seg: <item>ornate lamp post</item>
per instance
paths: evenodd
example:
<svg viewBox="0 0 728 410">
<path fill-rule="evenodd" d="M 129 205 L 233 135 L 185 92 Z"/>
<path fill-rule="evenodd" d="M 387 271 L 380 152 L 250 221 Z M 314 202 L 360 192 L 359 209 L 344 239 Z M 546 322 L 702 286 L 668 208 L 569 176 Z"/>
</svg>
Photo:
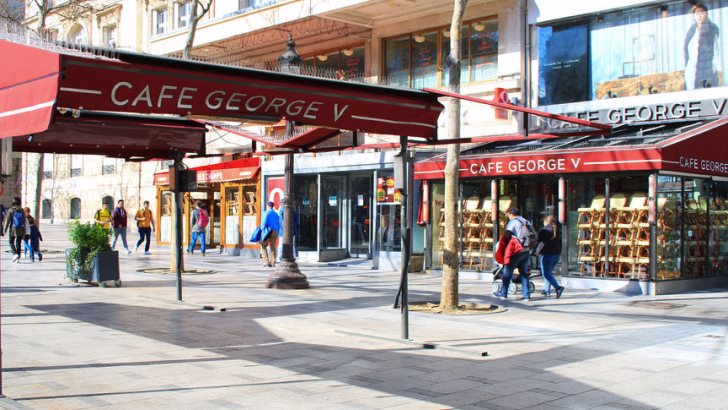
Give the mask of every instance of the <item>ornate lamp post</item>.
<svg viewBox="0 0 728 410">
<path fill-rule="evenodd" d="M 283 228 L 281 261 L 277 266 L 277 270 L 270 275 L 266 286 L 270 288 L 287 289 L 305 289 L 309 287 L 309 283 L 305 275 L 300 272 L 293 251 L 294 207 L 294 190 L 293 173 L 294 153 L 287 153 L 285 157 L 284 182 L 284 195 L 282 200 L 283 216 Z M 299 74 L 302 60 L 295 49 L 295 43 L 290 33 L 286 50 L 279 58 L 280 71 L 286 73 Z M 293 123 L 287 120 L 285 130 L 287 137 L 293 133 Z"/>
</svg>

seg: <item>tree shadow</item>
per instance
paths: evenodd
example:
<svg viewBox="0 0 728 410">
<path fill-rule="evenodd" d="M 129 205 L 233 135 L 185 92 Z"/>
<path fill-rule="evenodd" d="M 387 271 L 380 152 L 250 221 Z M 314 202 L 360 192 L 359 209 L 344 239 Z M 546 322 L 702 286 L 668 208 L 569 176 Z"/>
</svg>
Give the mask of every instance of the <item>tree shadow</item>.
<svg viewBox="0 0 728 410">
<path fill-rule="evenodd" d="M 564 348 L 557 347 L 534 353 L 527 353 L 500 358 L 466 358 L 453 355 L 441 356 L 435 351 L 427 351 L 410 346 L 392 347 L 392 343 L 379 341 L 379 347 L 366 339 L 360 343 L 371 348 L 357 348 L 287 341 L 274 334 L 257 322 L 261 319 L 384 306 L 390 302 L 391 297 L 356 297 L 351 299 L 302 303 L 267 307 L 239 308 L 226 312 L 203 313 L 192 309 L 170 309 L 103 303 L 24 305 L 31 309 L 189 349 L 200 349 L 219 356 L 203 358 L 138 361 L 13 368 L 6 370 L 28 372 L 130 366 L 143 373 L 143 366 L 158 364 L 237 361 L 252 362 L 257 370 L 267 366 L 279 369 L 287 375 L 256 380 L 252 374 L 250 382 L 238 385 L 281 384 L 293 377 L 309 376 L 308 380 L 323 380 L 371 390 L 390 396 L 399 396 L 457 408 L 470 405 L 488 408 L 522 408 L 541 405 L 567 407 L 579 402 L 581 394 L 598 392 L 597 404 L 619 403 L 623 406 L 649 406 L 643 403 L 599 389 L 598 383 L 566 377 L 553 370 L 579 361 L 595 359 L 615 352 L 577 344 Z M 192 392 L 196 390 L 233 387 L 230 383 L 200 383 L 194 386 L 166 388 L 163 381 L 152 380 L 141 390 L 127 391 L 122 388 L 101 393 L 28 395 L 14 400 L 35 404 L 47 400 L 176 391 L 180 389 Z M 506 350 L 509 339 L 486 340 L 487 344 L 500 343 Z M 306 384 L 299 384 L 293 391 L 306 392 Z M 342 404 L 358 397 L 341 397 Z M 637 329 L 623 333 L 637 333 Z"/>
</svg>

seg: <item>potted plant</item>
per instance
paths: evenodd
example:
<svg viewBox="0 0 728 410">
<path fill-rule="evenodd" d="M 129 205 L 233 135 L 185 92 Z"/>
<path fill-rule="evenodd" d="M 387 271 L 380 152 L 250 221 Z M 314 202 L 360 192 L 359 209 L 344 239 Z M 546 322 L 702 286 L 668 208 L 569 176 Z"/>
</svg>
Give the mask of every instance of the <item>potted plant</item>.
<svg viewBox="0 0 728 410">
<path fill-rule="evenodd" d="M 114 281 L 117 287 L 121 285 L 119 274 L 118 251 L 111 251 L 110 242 L 111 231 L 93 223 L 84 223 L 76 220 L 69 226 L 69 237 L 75 247 L 66 251 L 67 271 L 67 277 L 72 281 L 84 280 L 90 283 L 97 283 L 101 286 L 105 286 L 105 282 Z"/>
</svg>

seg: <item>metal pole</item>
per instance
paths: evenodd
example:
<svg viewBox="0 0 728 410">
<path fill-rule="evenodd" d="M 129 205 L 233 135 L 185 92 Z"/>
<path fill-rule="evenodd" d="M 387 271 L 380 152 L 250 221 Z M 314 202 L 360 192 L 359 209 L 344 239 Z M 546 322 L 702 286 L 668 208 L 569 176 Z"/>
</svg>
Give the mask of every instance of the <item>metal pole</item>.
<svg viewBox="0 0 728 410">
<path fill-rule="evenodd" d="M 177 301 L 182 302 L 182 251 L 181 247 L 183 242 L 182 237 L 182 212 L 183 200 L 182 193 L 180 189 L 179 172 L 182 166 L 181 159 L 181 155 L 176 154 L 174 158 L 174 169 L 177 174 L 175 177 L 175 184 L 174 193 L 175 201 L 174 205 L 175 219 L 175 232 L 173 245 L 175 254 L 176 266 L 176 285 Z"/>
<path fill-rule="evenodd" d="M 561 225 L 562 245 L 561 261 L 560 265 L 561 269 L 560 273 L 563 281 L 563 277 L 567 275 L 568 271 L 568 248 L 569 240 L 568 229 L 564 229 L 567 225 L 567 210 L 566 205 L 567 193 L 567 181 L 563 176 L 558 179 L 558 220 Z"/>
<path fill-rule="evenodd" d="M 403 177 L 403 188 L 401 198 L 401 243 L 402 251 L 401 274 L 401 302 L 400 306 L 401 314 L 401 335 L 402 339 L 409 339 L 408 312 L 408 268 L 410 256 L 410 239 L 408 215 L 410 192 L 408 165 L 407 136 L 400 136 L 401 157 L 398 159 L 402 161 Z"/>
<path fill-rule="evenodd" d="M 284 195 L 282 200 L 283 216 L 283 230 L 281 260 L 277 265 L 277 269 L 270 275 L 266 286 L 267 288 L 286 289 L 306 289 L 310 286 L 306 276 L 302 274 L 297 264 L 293 249 L 293 234 L 295 213 L 294 206 L 294 183 L 293 179 L 294 169 L 294 154 L 290 153 L 285 155 L 284 184 Z M 286 121 L 286 136 L 292 135 L 293 129 L 293 125 L 291 121 Z"/>
<path fill-rule="evenodd" d="M 657 174 L 654 173 L 649 175 L 648 182 L 648 212 L 649 230 L 650 234 L 649 239 L 649 258 L 650 262 L 649 267 L 649 280 L 654 283 L 656 281 L 657 263 L 657 228 L 656 224 L 657 220 Z M 653 285 L 651 288 L 653 296 L 655 294 Z"/>
</svg>

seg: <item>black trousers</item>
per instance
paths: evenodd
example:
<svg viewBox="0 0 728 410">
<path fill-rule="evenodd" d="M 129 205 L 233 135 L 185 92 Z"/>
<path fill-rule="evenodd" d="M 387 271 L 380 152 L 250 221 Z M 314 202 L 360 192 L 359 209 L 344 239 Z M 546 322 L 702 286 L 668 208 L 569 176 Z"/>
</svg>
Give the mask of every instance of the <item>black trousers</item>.
<svg viewBox="0 0 728 410">
<path fill-rule="evenodd" d="M 21 247 L 23 237 L 21 236 L 17 236 L 13 234 L 9 234 L 9 244 L 11 249 L 11 253 L 20 256 L 22 249 L 22 245 Z"/>
</svg>

